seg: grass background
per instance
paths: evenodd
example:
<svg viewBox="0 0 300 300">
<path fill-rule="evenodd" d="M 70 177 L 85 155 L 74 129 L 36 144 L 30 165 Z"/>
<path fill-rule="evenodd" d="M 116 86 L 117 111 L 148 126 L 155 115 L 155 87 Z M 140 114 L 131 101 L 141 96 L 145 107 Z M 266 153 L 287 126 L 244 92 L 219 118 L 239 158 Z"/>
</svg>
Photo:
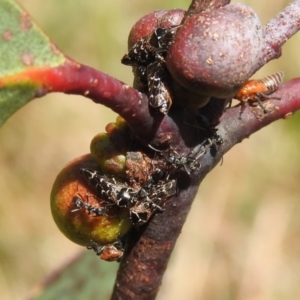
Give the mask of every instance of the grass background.
<svg viewBox="0 0 300 300">
<path fill-rule="evenodd" d="M 245 140 L 225 155 L 223 165 L 215 168 L 202 184 L 189 216 L 171 259 L 157 299 L 221 300 L 238 299 L 257 300 L 264 299 L 300 299 L 300 168 L 300 152 L 299 115 L 295 114 L 291 119 L 278 121 Z M 44 277 L 83 249 L 67 240 L 59 231 L 52 220 L 49 204 L 49 196 L 53 181 L 62 167 L 74 158 L 88 152 L 91 139 L 99 132 L 103 132 L 106 124 L 114 120 L 116 115 L 104 107 L 98 106 L 82 97 L 52 94 L 29 104 L 11 117 L 0 130 L 0 283 L 1 299 L 24 299 Z M 96 0 L 19 0 L 45 32 L 68 56 L 101 70 L 127 83 L 132 84 L 131 69 L 120 64 L 120 59 L 126 51 L 128 33 L 134 22 L 148 12 L 156 9 L 187 8 L 190 1 L 154 0 L 150 1 Z M 284 82 L 299 75 L 299 55 L 300 33 L 285 44 L 282 57 L 270 63 L 256 74 L 256 79 L 282 69 L 285 73 Z M 264 24 L 292 1 L 283 0 L 271 1 L 245 0 L 240 2 L 253 7 Z"/>
</svg>

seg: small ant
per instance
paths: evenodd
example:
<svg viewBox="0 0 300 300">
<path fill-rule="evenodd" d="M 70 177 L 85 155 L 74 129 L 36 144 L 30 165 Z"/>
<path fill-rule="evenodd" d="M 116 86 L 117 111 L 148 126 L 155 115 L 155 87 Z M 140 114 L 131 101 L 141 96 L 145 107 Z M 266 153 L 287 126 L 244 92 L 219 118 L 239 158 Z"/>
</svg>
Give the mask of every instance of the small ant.
<svg viewBox="0 0 300 300">
<path fill-rule="evenodd" d="M 123 245 L 120 239 L 117 239 L 114 243 L 101 246 L 100 246 L 95 242 L 91 240 L 91 242 L 90 240 L 91 245 L 87 246 L 87 249 L 91 249 L 95 251 L 96 255 L 100 257 L 102 260 L 109 261 L 120 261 L 124 253 L 124 250 Z"/>
<path fill-rule="evenodd" d="M 93 214 L 96 216 L 101 216 L 106 215 L 106 208 L 104 207 L 98 207 L 88 204 L 88 195 L 86 195 L 87 199 L 87 201 L 85 201 L 83 196 L 77 191 L 77 195 L 73 197 L 72 202 L 73 204 L 76 208 L 70 211 L 72 212 L 72 213 L 80 210 L 83 209 L 89 213 L 87 214 Z"/>
<path fill-rule="evenodd" d="M 200 162 L 198 160 L 199 157 L 195 158 L 190 155 L 191 153 L 185 156 L 182 156 L 174 150 L 172 150 L 173 155 L 170 155 L 170 150 L 163 151 L 155 148 L 151 145 L 149 143 L 148 147 L 157 152 L 161 153 L 161 154 L 166 162 L 167 163 L 171 165 L 176 169 L 183 167 L 184 167 L 185 171 L 189 174 L 194 171 L 199 170 L 201 166 Z"/>
<path fill-rule="evenodd" d="M 133 225 L 141 226 L 147 222 L 154 213 L 157 210 L 161 212 L 164 210 L 161 206 L 166 200 L 168 198 L 176 194 L 177 190 L 177 183 L 175 179 L 161 183 L 152 185 L 150 184 L 146 187 L 150 190 L 146 190 L 142 187 L 139 194 L 139 199 L 134 206 L 130 208 L 129 213 L 129 217 Z"/>
<path fill-rule="evenodd" d="M 117 183 L 115 179 L 112 176 L 111 178 L 105 175 L 103 175 L 98 171 L 86 168 L 81 168 L 80 171 L 84 177 L 92 187 L 104 197 L 107 202 L 113 205 L 117 205 L 119 207 L 127 207 L 132 205 L 134 201 L 134 197 L 137 192 L 135 191 L 124 183 L 124 184 Z"/>
</svg>

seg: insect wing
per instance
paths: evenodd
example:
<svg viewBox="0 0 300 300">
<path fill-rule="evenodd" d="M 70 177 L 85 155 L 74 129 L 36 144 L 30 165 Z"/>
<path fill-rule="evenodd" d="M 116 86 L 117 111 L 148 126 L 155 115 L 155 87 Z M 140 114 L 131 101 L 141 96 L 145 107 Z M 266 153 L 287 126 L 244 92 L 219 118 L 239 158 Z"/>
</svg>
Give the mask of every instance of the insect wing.
<svg viewBox="0 0 300 300">
<path fill-rule="evenodd" d="M 170 180 L 165 183 L 156 185 L 153 193 L 153 197 L 162 198 L 166 198 L 164 199 L 171 197 L 177 193 L 177 187 L 176 180 L 174 179 L 172 180 Z"/>
<path fill-rule="evenodd" d="M 147 67 L 145 66 L 135 66 L 133 70 L 134 76 L 134 81 L 133 86 L 138 90 L 144 93 L 146 93 L 148 90 L 147 74 L 146 73 Z"/>
<path fill-rule="evenodd" d="M 138 65 L 148 65 L 149 62 L 151 62 L 151 55 L 154 56 L 150 48 L 149 50 L 149 36 L 146 36 L 140 40 L 131 48 L 129 50 L 123 57 L 121 60 L 122 64 L 131 66 Z"/>
<path fill-rule="evenodd" d="M 166 73 L 167 71 L 162 62 L 156 61 L 148 66 L 147 71 L 148 88 L 149 98 L 149 104 L 153 107 L 159 109 L 162 113 L 166 114 L 168 111 L 172 103 L 172 100 L 169 92 L 167 88 L 167 84 Z"/>
</svg>

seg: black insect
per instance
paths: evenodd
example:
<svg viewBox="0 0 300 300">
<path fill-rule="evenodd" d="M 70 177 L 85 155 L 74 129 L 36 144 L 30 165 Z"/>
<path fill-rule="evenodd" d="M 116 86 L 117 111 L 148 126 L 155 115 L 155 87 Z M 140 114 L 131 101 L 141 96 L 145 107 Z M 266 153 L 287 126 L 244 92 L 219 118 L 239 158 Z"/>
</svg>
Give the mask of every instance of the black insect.
<svg viewBox="0 0 300 300">
<path fill-rule="evenodd" d="M 166 172 L 162 169 L 157 167 L 152 173 L 148 178 L 146 182 L 143 184 L 142 189 L 148 191 L 150 191 L 153 187 L 153 186 L 157 184 L 162 180 L 165 175 L 166 177 Z"/>
<path fill-rule="evenodd" d="M 95 242 L 91 240 L 89 246 L 87 246 L 87 249 L 91 249 L 95 251 L 96 255 L 98 256 L 102 259 L 108 261 L 120 261 L 124 253 L 124 250 L 123 245 L 120 239 L 117 239 L 114 243 L 101 246 L 100 246 Z"/>
<path fill-rule="evenodd" d="M 208 138 L 203 141 L 205 142 L 203 142 L 194 148 L 190 153 L 196 163 L 194 166 L 192 162 L 190 168 L 193 170 L 200 169 L 201 165 L 199 161 L 200 158 L 205 154 L 207 150 L 212 148 L 213 146 L 217 147 L 221 145 L 223 143 L 223 139 L 218 135 L 216 135 L 211 138 Z"/>
<path fill-rule="evenodd" d="M 139 188 L 135 189 L 130 188 L 124 183 L 117 182 L 112 178 L 101 174 L 97 171 L 85 168 L 80 169 L 84 177 L 95 191 L 98 192 L 101 197 L 111 205 L 116 205 L 119 207 L 123 207 L 128 208 L 129 217 L 133 225 L 139 226 L 145 224 L 153 214 L 156 211 L 161 211 L 163 210 L 162 206 L 166 199 L 174 195 L 177 191 L 176 179 L 164 181 L 160 179 L 164 176 L 164 172 L 158 168 L 154 171 L 145 184 Z"/>
<path fill-rule="evenodd" d="M 113 205 L 117 205 L 119 207 L 128 207 L 132 205 L 135 200 L 136 193 L 138 192 L 129 187 L 124 183 L 117 183 L 113 177 L 106 176 L 95 170 L 90 169 L 86 168 L 81 168 L 80 171 L 84 178 L 89 183 L 91 187 L 95 189 L 96 191 L 104 200 Z"/>
<path fill-rule="evenodd" d="M 192 173 L 192 172 L 200 169 L 201 165 L 199 161 L 197 160 L 201 157 L 200 156 L 194 157 L 195 154 L 196 156 L 196 151 L 191 151 L 188 155 L 182 156 L 179 154 L 174 150 L 170 150 L 162 151 L 153 147 L 153 146 L 149 144 L 148 146 L 153 150 L 160 153 L 167 164 L 171 165 L 173 169 L 178 169 L 183 167 L 188 174 Z"/>
<path fill-rule="evenodd" d="M 104 207 L 99 207 L 88 204 L 88 202 L 84 201 L 83 197 L 79 194 L 77 195 L 79 196 L 74 196 L 72 200 L 73 205 L 76 207 L 75 209 L 71 210 L 71 212 L 75 212 L 80 210 L 82 209 L 86 211 L 90 214 L 94 214 L 96 216 L 101 216 L 106 215 L 106 208 Z"/>
<path fill-rule="evenodd" d="M 139 226 L 143 225 L 148 222 L 148 221 L 155 211 L 155 210 L 154 206 L 153 208 L 150 202 L 142 201 L 138 201 L 135 206 L 132 207 L 129 211 L 129 217 L 131 221 L 134 226 Z"/>
<path fill-rule="evenodd" d="M 167 28 L 163 27 L 158 27 L 154 29 L 151 33 L 141 39 L 135 44 L 129 50 L 123 57 L 121 60 L 121 63 L 126 65 L 133 66 L 147 66 L 156 60 L 161 60 L 164 56 L 172 42 L 177 30 L 180 26 L 175 26 Z"/>
<path fill-rule="evenodd" d="M 142 66 L 135 66 L 133 67 L 134 77 L 134 82 L 133 84 L 134 88 L 135 88 L 141 92 L 146 93 L 148 93 L 148 87 L 147 72 L 147 68 L 148 67 L 140 65 Z"/>
<path fill-rule="evenodd" d="M 160 60 L 158 60 L 148 65 L 146 72 L 147 76 L 148 91 L 149 97 L 149 105 L 159 110 L 161 113 L 166 114 L 169 110 L 172 104 L 172 100 L 170 92 L 170 88 L 168 86 L 168 78 L 169 74 L 164 62 Z"/>
<path fill-rule="evenodd" d="M 129 213 L 129 217 L 133 225 L 140 226 L 146 223 L 156 211 L 163 211 L 162 206 L 166 200 L 168 198 L 176 194 L 177 190 L 177 183 L 175 179 L 167 181 L 152 185 L 148 185 L 146 190 L 144 187 L 140 191 L 137 198 L 138 199 L 133 207 L 130 208 Z"/>
<path fill-rule="evenodd" d="M 224 142 L 222 137 L 220 137 L 216 128 L 210 128 L 209 135 L 210 137 L 205 139 L 202 143 L 198 145 L 193 149 L 186 155 L 181 155 L 174 150 L 169 150 L 163 151 L 155 148 L 149 144 L 149 148 L 161 154 L 166 163 L 172 166 L 173 170 L 171 169 L 169 175 L 175 170 L 182 168 L 184 168 L 187 174 L 190 174 L 195 171 L 200 170 L 201 166 L 200 158 L 205 154 L 208 149 L 214 146 L 216 147 L 220 146 Z"/>
<path fill-rule="evenodd" d="M 166 114 L 171 106 L 172 102 L 168 80 L 169 74 L 164 61 L 165 56 L 169 47 L 172 43 L 175 35 L 180 25 L 167 28 L 163 27 L 157 27 L 149 34 L 137 42 L 122 59 L 121 62 L 126 65 L 134 66 L 135 78 L 134 84 L 140 91 L 145 92 L 148 86 L 149 105 L 159 110 L 161 113 Z"/>
<path fill-rule="evenodd" d="M 175 35 L 177 31 L 181 26 L 182 25 L 174 25 L 168 28 L 164 27 L 157 27 L 154 31 L 155 36 L 152 41 L 152 43 L 154 46 L 155 42 L 159 49 L 166 51 L 167 51 L 169 47 L 172 43 Z"/>
</svg>

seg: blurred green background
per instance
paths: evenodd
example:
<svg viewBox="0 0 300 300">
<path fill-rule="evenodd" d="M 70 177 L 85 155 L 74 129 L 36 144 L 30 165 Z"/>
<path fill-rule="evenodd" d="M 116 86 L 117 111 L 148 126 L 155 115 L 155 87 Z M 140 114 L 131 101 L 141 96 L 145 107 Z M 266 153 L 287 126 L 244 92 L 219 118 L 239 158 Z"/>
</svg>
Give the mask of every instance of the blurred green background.
<svg viewBox="0 0 300 300">
<path fill-rule="evenodd" d="M 300 168 L 300 135 L 298 129 L 300 120 L 297 114 L 290 119 L 278 121 L 245 140 L 225 155 L 223 165 L 215 168 L 202 184 L 189 216 L 171 259 L 157 299 L 188 300 L 271 299 L 300 299 Z M 56 176 L 63 166 L 74 158 L 88 152 L 90 140 L 99 132 L 103 132 L 106 124 L 114 120 L 116 115 L 104 107 L 98 106 L 82 97 L 53 94 L 32 102 L 12 116 L 0 130 L 0 229 L 0 283 L 1 299 L 24 299 L 43 278 L 83 249 L 67 240 L 54 225 L 49 206 L 49 197 L 52 184 Z M 187 8 L 190 1 L 154 0 L 150 1 L 94 0 L 20 0 L 20 2 L 58 47 L 70 57 L 101 70 L 127 83 L 132 84 L 131 68 L 120 65 L 120 59 L 126 51 L 128 33 L 134 22 L 148 12 L 156 9 Z M 300 33 L 285 44 L 282 58 L 270 63 L 256 74 L 256 79 L 282 69 L 285 73 L 284 82 L 299 75 L 299 60 Z M 292 1 L 283 0 L 271 1 L 246 0 L 241 2 L 254 8 L 264 24 Z M 98 258 L 94 255 L 94 263 L 98 263 Z"/>
</svg>

